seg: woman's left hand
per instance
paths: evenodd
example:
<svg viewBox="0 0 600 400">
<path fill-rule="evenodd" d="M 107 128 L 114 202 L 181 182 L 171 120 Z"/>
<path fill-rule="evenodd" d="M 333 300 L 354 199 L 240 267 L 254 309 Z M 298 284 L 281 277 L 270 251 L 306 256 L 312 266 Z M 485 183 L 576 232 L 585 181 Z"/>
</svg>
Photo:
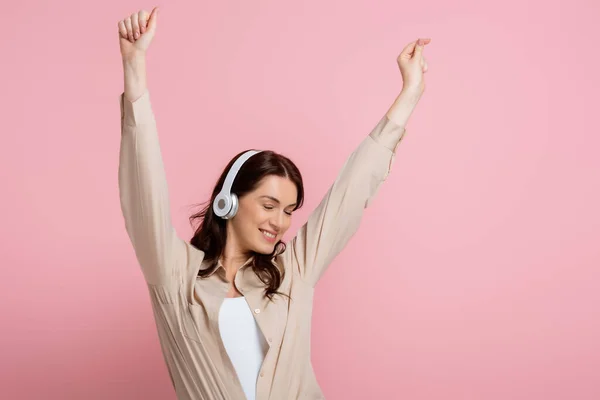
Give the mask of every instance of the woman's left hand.
<svg viewBox="0 0 600 400">
<path fill-rule="evenodd" d="M 403 91 L 409 91 L 416 92 L 420 95 L 425 91 L 424 75 L 429 69 L 423 53 L 424 46 L 430 43 L 431 39 L 429 38 L 424 38 L 410 43 L 406 46 L 398 57 L 397 60 L 403 80 Z"/>
</svg>

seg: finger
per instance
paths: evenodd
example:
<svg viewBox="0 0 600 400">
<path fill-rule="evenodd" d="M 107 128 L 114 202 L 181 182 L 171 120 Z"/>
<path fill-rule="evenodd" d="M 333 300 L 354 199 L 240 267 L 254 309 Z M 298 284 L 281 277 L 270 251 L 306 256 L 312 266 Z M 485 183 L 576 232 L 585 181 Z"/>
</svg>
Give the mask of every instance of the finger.
<svg viewBox="0 0 600 400">
<path fill-rule="evenodd" d="M 128 39 L 127 34 L 127 30 L 125 24 L 123 20 L 120 20 L 118 24 L 118 28 L 120 36 L 124 38 L 124 39 Z"/>
<path fill-rule="evenodd" d="M 132 42 L 134 41 L 133 36 L 131 19 L 130 18 L 126 18 L 124 21 L 125 26 L 127 30 L 127 38 Z"/>
<path fill-rule="evenodd" d="M 422 39 L 418 39 L 416 43 L 413 57 L 417 57 L 416 58 L 421 60 L 424 47 L 424 40 Z"/>
<path fill-rule="evenodd" d="M 401 58 L 411 58 L 415 48 L 416 42 L 412 42 L 405 46 L 400 55 Z"/>
<path fill-rule="evenodd" d="M 152 11 L 149 17 L 148 24 L 148 30 L 153 29 L 157 28 L 156 27 L 158 15 L 158 7 L 155 7 Z"/>
<path fill-rule="evenodd" d="M 421 38 L 416 41 L 414 56 L 418 57 L 422 57 L 423 50 L 425 46 L 426 45 L 430 43 L 431 39 L 429 38 Z"/>
<path fill-rule="evenodd" d="M 145 10 L 141 10 L 138 14 L 138 21 L 140 28 L 140 32 L 141 34 L 145 33 L 147 29 L 148 17 L 148 12 Z"/>
<path fill-rule="evenodd" d="M 138 15 L 139 14 L 135 13 L 131 15 L 132 27 L 134 39 L 137 40 L 140 36 L 140 31 L 138 19 Z"/>
</svg>

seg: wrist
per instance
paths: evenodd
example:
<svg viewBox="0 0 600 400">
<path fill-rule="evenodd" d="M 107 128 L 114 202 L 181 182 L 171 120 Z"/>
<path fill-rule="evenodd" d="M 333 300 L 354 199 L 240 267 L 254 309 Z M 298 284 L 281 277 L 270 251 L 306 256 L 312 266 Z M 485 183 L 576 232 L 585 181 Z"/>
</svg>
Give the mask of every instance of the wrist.
<svg viewBox="0 0 600 400">
<path fill-rule="evenodd" d="M 139 98 L 144 92 L 146 88 L 146 68 L 145 55 L 142 53 L 133 53 L 123 58 L 124 88 L 124 93 L 127 100 L 132 102 Z"/>
<path fill-rule="evenodd" d="M 139 65 L 145 63 L 145 52 L 136 50 L 131 52 L 127 54 L 122 55 L 122 61 L 124 66 L 132 66 Z"/>
<path fill-rule="evenodd" d="M 387 113 L 389 119 L 402 127 L 406 127 L 407 123 L 417 104 L 421 95 L 421 93 L 416 89 L 405 87 L 397 97 Z"/>
<path fill-rule="evenodd" d="M 423 90 L 418 86 L 403 86 L 399 97 L 401 97 L 409 99 L 418 101 L 423 93 Z"/>
</svg>

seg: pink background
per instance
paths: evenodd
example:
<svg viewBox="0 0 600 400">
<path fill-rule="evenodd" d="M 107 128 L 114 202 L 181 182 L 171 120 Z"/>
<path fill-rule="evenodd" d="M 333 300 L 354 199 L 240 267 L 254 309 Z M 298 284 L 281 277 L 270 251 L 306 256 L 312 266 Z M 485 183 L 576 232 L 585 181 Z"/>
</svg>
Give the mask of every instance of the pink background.
<svg viewBox="0 0 600 400">
<path fill-rule="evenodd" d="M 236 152 L 249 147 L 270 148 L 292 157 L 304 173 L 307 195 L 305 208 L 296 214 L 290 237 L 325 193 L 345 159 L 389 107 L 402 86 L 395 60 L 404 45 L 422 35 L 433 38 L 425 53 L 429 64 L 426 92 L 412 118 L 392 172 L 349 246 L 335 261 L 317 288 L 313 333 L 313 363 L 327 399 L 544 399 L 600 399 L 600 166 L 598 18 L 600 6 L 596 1 L 407 2 L 362 0 L 281 2 L 232 0 L 220 2 L 163 1 L 157 34 L 149 54 L 149 84 L 159 125 L 176 226 L 180 234 L 189 239 L 189 205 L 206 200 L 219 171 Z M 119 95 L 123 87 L 116 22 L 140 8 L 152 9 L 153 4 L 129 1 L 71 2 L 8 2 L 0 10 L 1 102 L 2 240 L 0 398 L 7 399 L 175 399 L 159 347 L 146 288 L 125 232 L 118 200 Z"/>
</svg>

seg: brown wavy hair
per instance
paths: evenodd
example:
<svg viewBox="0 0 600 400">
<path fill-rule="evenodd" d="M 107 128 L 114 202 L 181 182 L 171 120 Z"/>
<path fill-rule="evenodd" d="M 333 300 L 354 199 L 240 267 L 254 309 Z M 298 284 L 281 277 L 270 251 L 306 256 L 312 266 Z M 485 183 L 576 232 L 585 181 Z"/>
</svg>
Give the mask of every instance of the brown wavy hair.
<svg viewBox="0 0 600 400">
<path fill-rule="evenodd" d="M 221 174 L 213 190 L 210 200 L 203 204 L 202 209 L 188 218 L 193 227 L 197 224 L 194 234 L 190 241 L 191 244 L 205 253 L 204 259 L 211 264 L 210 268 L 200 270 L 198 276 L 204 278 L 212 274 L 217 267 L 217 263 L 224 251 L 227 238 L 226 221 L 216 216 L 212 209 L 213 201 L 222 188 L 228 172 L 237 158 L 246 151 L 237 154 L 227 165 Z M 302 176 L 296 165 L 289 158 L 269 150 L 259 152 L 248 159 L 242 166 L 238 172 L 233 183 L 231 192 L 237 195 L 238 199 L 257 188 L 263 178 L 270 175 L 274 175 L 290 179 L 295 185 L 297 189 L 297 199 L 294 211 L 302 206 L 304 198 L 304 190 Z M 285 249 L 285 243 L 279 240 L 271 254 L 262 254 L 253 252 L 254 259 L 252 266 L 253 270 L 261 281 L 265 284 L 265 296 L 272 300 L 274 294 L 283 294 L 277 291 L 284 277 L 282 272 L 271 262 L 274 257 L 282 253 Z"/>
</svg>

